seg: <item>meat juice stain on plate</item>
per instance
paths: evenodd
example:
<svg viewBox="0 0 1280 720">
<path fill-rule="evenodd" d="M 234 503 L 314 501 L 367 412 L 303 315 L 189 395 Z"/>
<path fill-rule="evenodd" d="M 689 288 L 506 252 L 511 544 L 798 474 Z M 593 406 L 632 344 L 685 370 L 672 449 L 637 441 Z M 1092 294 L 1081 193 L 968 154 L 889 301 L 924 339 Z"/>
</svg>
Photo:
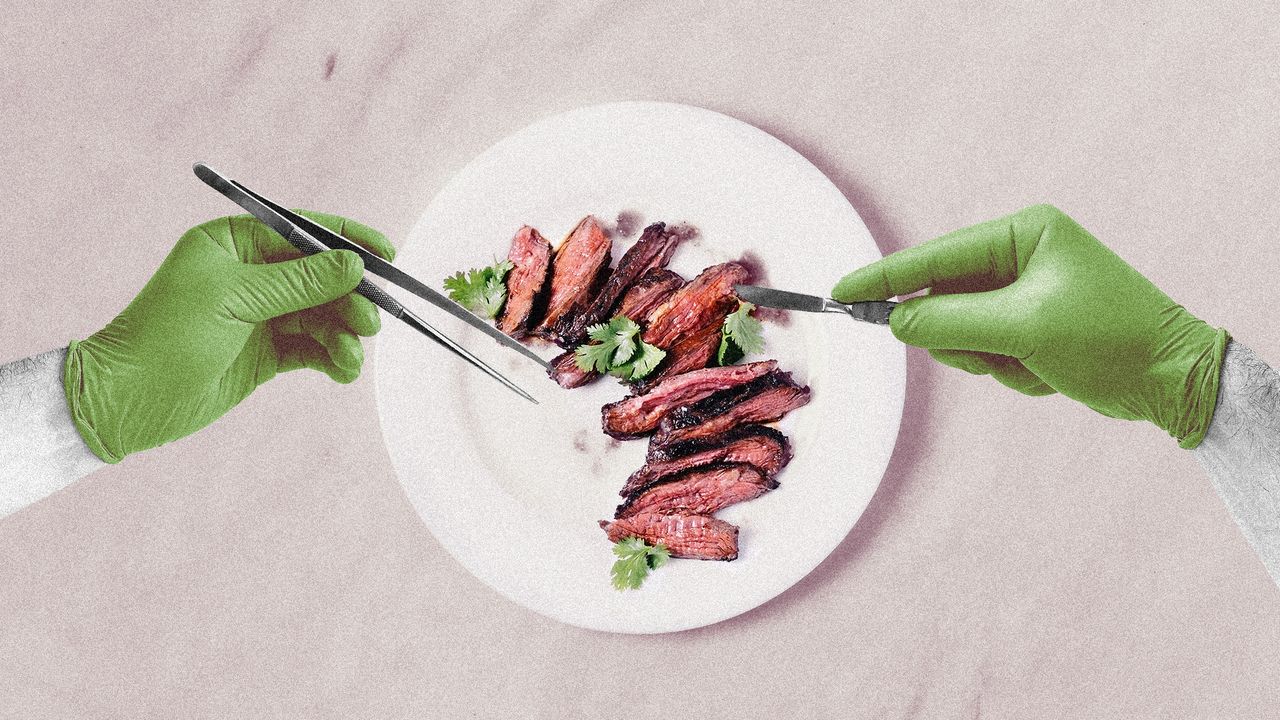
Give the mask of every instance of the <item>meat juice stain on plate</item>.
<svg viewBox="0 0 1280 720">
<path fill-rule="evenodd" d="M 622 447 L 622 441 L 616 438 L 610 437 L 603 433 L 598 437 L 588 433 L 588 430 L 582 429 L 573 434 L 573 449 L 584 454 L 591 451 L 591 441 L 599 442 L 603 438 L 604 443 L 600 443 L 606 452 L 612 452 L 618 448 Z"/>
<path fill-rule="evenodd" d="M 763 322 L 767 322 L 782 327 L 788 327 L 791 323 L 791 315 L 790 311 L 774 308 L 757 307 L 753 313 L 755 318 Z"/>
<path fill-rule="evenodd" d="M 615 220 L 613 235 L 616 237 L 627 238 L 634 236 L 643 224 L 643 217 L 640 213 L 630 210 L 623 210 L 618 213 Z"/>
<path fill-rule="evenodd" d="M 695 226 L 685 221 L 681 221 L 670 225 L 667 230 L 680 237 L 680 244 L 700 247 L 702 238 L 700 230 Z"/>
<path fill-rule="evenodd" d="M 748 276 L 746 282 L 753 285 L 767 285 L 767 276 L 764 270 L 762 260 L 754 252 L 747 250 L 735 261 L 747 270 Z"/>
<path fill-rule="evenodd" d="M 586 429 L 580 429 L 573 435 L 572 446 L 576 452 L 589 458 L 590 464 L 589 473 L 592 478 L 600 478 L 604 476 L 605 466 L 598 452 L 592 452 L 591 444 L 592 438 Z M 616 448 L 618 441 L 608 438 L 608 442 L 604 445 L 604 450 L 608 452 Z"/>
</svg>

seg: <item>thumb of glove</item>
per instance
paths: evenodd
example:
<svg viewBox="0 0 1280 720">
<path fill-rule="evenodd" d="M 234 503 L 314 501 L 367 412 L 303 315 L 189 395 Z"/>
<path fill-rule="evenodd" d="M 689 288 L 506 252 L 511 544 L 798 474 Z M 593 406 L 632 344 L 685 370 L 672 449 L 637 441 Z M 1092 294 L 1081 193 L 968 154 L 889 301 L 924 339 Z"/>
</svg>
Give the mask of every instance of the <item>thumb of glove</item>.
<svg viewBox="0 0 1280 720">
<path fill-rule="evenodd" d="M 347 250 L 334 250 L 287 261 L 247 266 L 244 279 L 239 288 L 240 318 L 249 322 L 261 322 L 283 315 L 330 302 L 352 291 L 361 280 L 363 273 L 363 262 L 357 254 Z"/>
<path fill-rule="evenodd" d="M 1011 305 L 1015 300 L 1005 288 L 988 292 L 927 295 L 908 300 L 898 305 L 890 316 L 890 326 L 895 336 L 904 343 L 928 349 L 969 350 L 1021 358 L 1030 353 L 1031 347 L 1023 347 L 1025 335 L 1014 321 L 1019 315 Z"/>
</svg>

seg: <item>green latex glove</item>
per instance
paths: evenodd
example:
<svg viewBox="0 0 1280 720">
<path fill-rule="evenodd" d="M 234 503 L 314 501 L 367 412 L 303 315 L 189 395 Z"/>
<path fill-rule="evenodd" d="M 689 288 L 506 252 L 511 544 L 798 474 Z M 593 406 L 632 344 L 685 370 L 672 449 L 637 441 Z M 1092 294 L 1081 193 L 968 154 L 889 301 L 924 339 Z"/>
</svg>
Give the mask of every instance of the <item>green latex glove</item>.
<svg viewBox="0 0 1280 720">
<path fill-rule="evenodd" d="M 381 326 L 377 308 L 364 297 L 350 294 L 363 275 L 362 259 L 350 251 L 328 251 L 307 258 L 259 221 L 247 215 L 217 219 L 187 231 L 136 298 L 106 327 L 85 340 L 69 344 L 64 380 L 71 416 L 89 447 L 106 462 L 114 463 L 131 454 L 189 435 L 213 422 L 277 373 L 302 368 L 316 368 L 342 384 L 356 379 L 364 359 L 359 336 L 373 335 Z M 341 217 L 305 212 L 301 213 L 390 261 L 395 251 L 380 233 Z"/>
<path fill-rule="evenodd" d="M 1043 204 L 1000 219 L 966 228 L 894 254 L 845 276 L 833 289 L 833 299 L 844 302 L 885 299 L 930 288 L 929 294 L 904 301 L 890 316 L 891 330 L 901 341 L 928 349 L 937 361 L 976 374 L 989 374 L 1003 384 L 1028 395 L 1061 393 L 1111 417 L 1149 421 L 1171 433 L 1185 449 L 1198 446 L 1212 419 L 1228 333 L 1197 320 L 1065 214 Z"/>
</svg>

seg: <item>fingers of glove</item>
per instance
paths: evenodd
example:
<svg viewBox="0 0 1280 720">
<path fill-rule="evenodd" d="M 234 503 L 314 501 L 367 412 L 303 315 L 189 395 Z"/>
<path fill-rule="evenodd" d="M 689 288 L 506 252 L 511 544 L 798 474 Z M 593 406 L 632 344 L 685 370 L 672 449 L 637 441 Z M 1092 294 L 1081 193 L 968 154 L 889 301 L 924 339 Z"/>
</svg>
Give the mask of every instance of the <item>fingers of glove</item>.
<svg viewBox="0 0 1280 720">
<path fill-rule="evenodd" d="M 928 351 L 934 359 L 946 365 L 957 368 L 976 375 L 990 375 L 1006 386 L 1025 394 L 1035 396 L 1051 394 L 1056 392 L 1015 358 L 988 353 L 958 350 L 937 349 Z"/>
<path fill-rule="evenodd" d="M 252 262 L 257 255 L 253 241 L 256 225 L 261 225 L 251 215 L 239 215 L 216 218 L 193 228 L 183 235 L 179 242 L 179 246 L 192 243 L 205 246 L 214 245 L 227 255 L 237 258 L 240 262 Z"/>
<path fill-rule="evenodd" d="M 355 333 L 339 320 L 333 308 L 334 302 L 327 305 L 308 309 L 282 317 L 273 323 L 272 330 L 278 335 L 288 335 L 301 334 L 316 340 L 328 350 L 330 357 L 338 367 L 358 373 L 363 361 L 363 347 Z"/>
<path fill-rule="evenodd" d="M 358 375 L 360 369 L 352 370 L 343 367 L 334 361 L 329 348 L 313 338 L 306 335 L 287 335 L 275 338 L 274 343 L 277 354 L 277 371 L 284 372 L 304 368 L 309 368 L 323 372 L 335 381 L 344 384 L 352 382 Z"/>
<path fill-rule="evenodd" d="M 992 365 L 988 358 L 994 356 L 990 354 L 963 350 L 939 349 L 930 349 L 928 354 L 937 361 L 947 366 L 962 370 L 970 374 L 979 375 L 991 374 Z"/>
<path fill-rule="evenodd" d="M 1035 397 L 1056 394 L 1055 390 L 1037 378 L 1034 382 L 1029 382 L 1019 375 L 1009 375 L 999 372 L 993 372 L 992 377 L 1002 384 L 1022 394 Z"/>
<path fill-rule="evenodd" d="M 334 377 L 341 382 L 349 382 L 358 377 L 364 358 L 363 347 L 358 337 L 349 331 L 332 329 L 321 342 L 326 349 L 333 364 L 344 373 L 341 378 Z"/>
<path fill-rule="evenodd" d="M 245 214 L 216 220 L 199 226 L 219 243 L 245 263 L 264 263 L 296 258 L 301 253 L 279 234 L 252 216 Z M 381 233 L 364 225 L 341 216 L 298 209 L 295 212 L 356 243 L 373 253 L 389 261 L 394 258 L 395 250 Z"/>
<path fill-rule="evenodd" d="M 234 310 L 237 317 L 248 322 L 260 322 L 301 310 L 331 302 L 351 292 L 359 282 L 363 274 L 363 263 L 358 255 L 350 251 L 336 250 L 284 261 L 243 266 Z"/>
<path fill-rule="evenodd" d="M 948 283 L 973 283 L 988 288 L 998 288 L 1013 282 L 1025 266 L 1046 225 L 1064 216 L 1050 205 L 1029 207 L 1012 215 L 957 230 L 919 245 L 904 249 L 850 273 L 840 280 L 832 291 L 832 297 L 841 302 L 887 299 L 895 295 L 904 295 Z"/>
<path fill-rule="evenodd" d="M 228 218 L 231 238 L 235 252 L 242 262 L 252 264 L 273 263 L 298 258 L 304 254 L 296 248 L 277 232 L 251 215 L 240 215 Z"/>
<path fill-rule="evenodd" d="M 379 309 L 369 299 L 357 294 L 352 293 L 343 296 L 323 307 L 346 328 L 358 335 L 367 337 L 375 335 L 381 329 L 381 323 Z"/>
<path fill-rule="evenodd" d="M 275 232 L 251 215 L 245 214 L 219 218 L 203 223 L 184 235 L 183 241 L 189 236 L 197 237 L 206 242 L 211 242 L 242 263 L 263 263 L 298 257 L 301 253 Z M 198 235 L 193 235 L 193 231 L 200 231 Z"/>
<path fill-rule="evenodd" d="M 978 351 L 1023 358 L 1030 353 L 1025 333 L 1021 332 L 1015 296 L 1005 289 L 980 293 L 928 295 L 910 299 L 899 304 L 890 315 L 890 327 L 896 337 L 903 342 L 923 348 Z"/>
<path fill-rule="evenodd" d="M 350 331 L 360 336 L 368 337 L 376 334 L 380 328 L 381 320 L 376 306 L 368 299 L 354 293 L 350 293 L 324 305 L 306 309 L 278 317 L 270 321 L 271 329 L 278 334 L 301 334 L 306 333 L 305 327 L 319 327 L 325 324 L 333 325 Z"/>
<path fill-rule="evenodd" d="M 946 282 L 973 278 L 1008 283 L 1015 279 L 1016 264 L 1012 257 L 1012 229 L 1006 218 L 961 229 L 918 245 L 901 250 L 845 276 L 832 290 L 832 297 L 841 302 L 886 299 L 895 295 L 905 295 Z"/>
<path fill-rule="evenodd" d="M 389 262 L 393 261 L 396 253 L 395 249 L 382 233 L 360 223 L 341 216 L 299 209 L 294 209 L 295 212 L 358 244 Z"/>
</svg>

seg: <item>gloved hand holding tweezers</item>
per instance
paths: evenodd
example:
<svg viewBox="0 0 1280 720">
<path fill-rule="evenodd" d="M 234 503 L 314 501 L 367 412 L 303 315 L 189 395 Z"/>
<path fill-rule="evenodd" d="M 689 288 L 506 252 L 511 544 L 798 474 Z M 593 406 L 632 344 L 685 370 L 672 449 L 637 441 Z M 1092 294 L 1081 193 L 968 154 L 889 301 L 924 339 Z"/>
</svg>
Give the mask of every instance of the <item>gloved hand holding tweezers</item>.
<svg viewBox="0 0 1280 720">
<path fill-rule="evenodd" d="M 303 257 L 290 243 L 248 215 L 211 220 L 186 232 L 138 296 L 102 330 L 68 347 L 64 383 L 72 418 L 92 451 L 106 462 L 186 436 L 210 424 L 276 374 L 300 368 L 321 370 L 340 383 L 352 382 L 360 372 L 364 351 L 358 336 L 371 336 L 380 329 L 380 317 L 372 301 L 351 292 L 363 276 L 363 262 L 355 253 L 343 250 Z M 306 213 L 309 218 L 391 261 L 395 251 L 380 232 L 333 214 Z"/>
</svg>

